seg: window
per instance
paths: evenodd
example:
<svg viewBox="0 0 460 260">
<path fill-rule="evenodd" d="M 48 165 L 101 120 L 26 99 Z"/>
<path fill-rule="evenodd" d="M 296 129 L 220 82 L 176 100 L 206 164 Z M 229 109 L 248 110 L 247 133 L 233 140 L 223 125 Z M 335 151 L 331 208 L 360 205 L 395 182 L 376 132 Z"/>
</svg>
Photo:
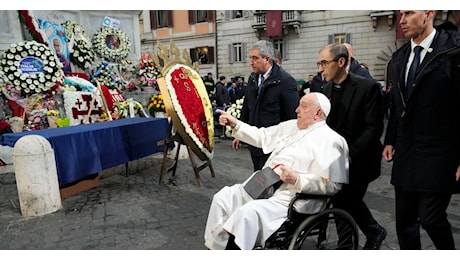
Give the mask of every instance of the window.
<svg viewBox="0 0 460 260">
<path fill-rule="evenodd" d="M 229 45 L 229 61 L 230 63 L 239 62 L 245 62 L 246 52 L 245 48 L 245 44 L 241 43 L 234 43 Z"/>
<path fill-rule="evenodd" d="M 329 35 L 329 38 L 328 42 L 331 43 L 350 43 L 351 39 L 351 34 L 341 33 L 337 34 Z"/>
<path fill-rule="evenodd" d="M 206 22 L 207 20 L 207 13 L 209 13 L 205 10 L 198 10 L 196 11 L 197 23 Z"/>
<path fill-rule="evenodd" d="M 283 39 L 274 39 L 273 42 L 274 49 L 276 50 L 276 49 L 280 50 L 282 59 L 280 60 L 284 60 L 286 58 L 285 55 L 285 51 L 283 41 Z"/>
<path fill-rule="evenodd" d="M 154 30 L 158 28 L 162 28 L 171 27 L 173 26 L 172 17 L 172 11 L 168 10 L 162 10 L 158 11 L 150 11 L 150 19 L 151 29 Z"/>
<path fill-rule="evenodd" d="M 232 13 L 232 17 L 233 19 L 238 18 L 242 18 L 243 16 L 243 10 L 233 10 Z"/>
<path fill-rule="evenodd" d="M 167 11 L 158 11 L 157 22 L 158 28 L 168 27 L 168 15 Z"/>
<path fill-rule="evenodd" d="M 201 47 L 191 48 L 190 51 L 190 56 L 192 60 L 192 62 L 197 62 L 201 65 L 202 64 L 214 64 L 214 47 L 207 46 L 203 46 Z"/>
<path fill-rule="evenodd" d="M 225 10 L 224 16 L 225 18 L 225 20 L 236 19 L 248 18 L 248 16 L 249 10 Z"/>
<path fill-rule="evenodd" d="M 207 22 L 211 22 L 214 20 L 215 14 L 214 16 L 215 11 L 211 10 L 190 10 L 188 11 L 189 19 L 189 24 L 193 24 Z"/>
</svg>

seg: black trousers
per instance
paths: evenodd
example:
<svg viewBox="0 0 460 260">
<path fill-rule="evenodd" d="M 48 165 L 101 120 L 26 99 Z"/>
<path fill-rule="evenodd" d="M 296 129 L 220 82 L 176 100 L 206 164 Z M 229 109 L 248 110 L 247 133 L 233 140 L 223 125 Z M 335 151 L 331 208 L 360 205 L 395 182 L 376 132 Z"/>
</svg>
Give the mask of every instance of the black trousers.
<svg viewBox="0 0 460 260">
<path fill-rule="evenodd" d="M 253 162 L 254 171 L 261 170 L 268 159 L 270 155 L 271 154 L 264 154 L 260 151 L 263 151 L 259 148 L 250 147 L 253 148 L 250 150 L 252 162 Z M 257 149 L 261 150 L 259 151 L 255 150 Z"/>
<path fill-rule="evenodd" d="M 380 231 L 380 226 L 374 218 L 371 213 L 369 209 L 363 200 L 368 187 L 368 183 L 355 183 L 353 184 L 347 184 L 343 185 L 341 190 L 333 197 L 333 206 L 342 209 L 346 211 L 352 216 L 359 227 L 364 234 L 368 239 L 374 240 L 374 237 L 378 235 Z"/>
<path fill-rule="evenodd" d="M 403 192 L 395 189 L 396 213 L 396 228 L 400 249 L 417 250 L 421 249 L 420 230 L 421 226 L 427 233 L 437 249 L 454 250 L 455 246 L 450 223 L 447 218 L 446 210 L 451 199 L 451 194 L 435 194 L 408 192 Z"/>
</svg>

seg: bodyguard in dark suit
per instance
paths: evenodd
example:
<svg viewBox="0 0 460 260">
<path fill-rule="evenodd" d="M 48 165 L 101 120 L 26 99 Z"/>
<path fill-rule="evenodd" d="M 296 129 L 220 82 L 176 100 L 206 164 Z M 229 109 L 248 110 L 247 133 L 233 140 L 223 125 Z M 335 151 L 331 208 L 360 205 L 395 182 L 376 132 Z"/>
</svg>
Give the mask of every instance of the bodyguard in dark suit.
<svg viewBox="0 0 460 260">
<path fill-rule="evenodd" d="M 383 146 L 380 140 L 384 129 L 383 118 L 384 113 L 383 104 L 383 97 L 380 84 L 372 79 L 367 79 L 347 72 L 348 52 L 343 44 L 335 43 L 326 46 L 320 51 L 317 64 L 319 71 L 324 77 L 327 82 L 323 89 L 323 93 L 331 99 L 331 110 L 326 122 L 334 130 L 343 136 L 348 142 L 350 153 L 349 184 L 343 186 L 341 191 L 334 196 L 334 206 L 348 211 L 355 220 L 367 239 L 363 249 L 379 249 L 386 236 L 386 231 L 374 218 L 363 200 L 369 184 L 379 176 L 381 171 L 381 155 Z"/>
<path fill-rule="evenodd" d="M 249 54 L 251 67 L 253 71 L 249 77 L 242 109 L 241 113 L 240 120 L 254 126 L 261 127 L 265 127 L 272 126 L 284 121 L 297 118 L 296 109 L 299 104 L 299 97 L 297 89 L 297 84 L 294 78 L 273 61 L 274 49 L 272 43 L 264 40 L 255 43 L 251 48 Z M 249 148 L 254 167 L 254 171 L 262 168 L 270 154 L 264 154 L 262 149 L 251 146 Z M 239 140 L 235 139 L 232 145 L 236 151 L 239 147 Z"/>
<path fill-rule="evenodd" d="M 434 28 L 433 23 L 435 10 L 400 10 L 400 23 L 404 33 L 411 40 L 392 55 L 393 70 L 395 74 L 392 92 L 393 105 L 385 138 L 385 146 L 382 157 L 388 161 L 394 160 L 391 181 L 395 189 L 396 215 L 396 228 L 400 249 L 421 249 L 420 226 L 425 230 L 437 249 L 456 249 L 450 224 L 448 220 L 446 211 L 451 199 L 451 195 L 460 192 L 460 37 L 457 27 L 450 23 Z M 411 65 L 415 59 L 419 61 L 414 64 L 415 78 L 412 84 L 408 84 Z M 419 58 L 415 58 L 415 49 L 421 49 Z"/>
</svg>

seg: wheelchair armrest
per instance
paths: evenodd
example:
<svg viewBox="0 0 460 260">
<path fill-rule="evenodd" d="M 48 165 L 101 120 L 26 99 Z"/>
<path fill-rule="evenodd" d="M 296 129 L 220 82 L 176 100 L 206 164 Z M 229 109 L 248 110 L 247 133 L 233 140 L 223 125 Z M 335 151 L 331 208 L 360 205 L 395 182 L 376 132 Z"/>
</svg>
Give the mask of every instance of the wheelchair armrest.
<svg viewBox="0 0 460 260">
<path fill-rule="evenodd" d="M 298 200 L 317 199 L 321 199 L 328 200 L 334 196 L 332 195 L 320 195 L 312 194 L 300 193 L 296 193 L 295 197 L 292 199 L 289 205 L 288 210 L 288 219 L 291 219 L 291 217 L 294 211 L 294 203 Z"/>
</svg>

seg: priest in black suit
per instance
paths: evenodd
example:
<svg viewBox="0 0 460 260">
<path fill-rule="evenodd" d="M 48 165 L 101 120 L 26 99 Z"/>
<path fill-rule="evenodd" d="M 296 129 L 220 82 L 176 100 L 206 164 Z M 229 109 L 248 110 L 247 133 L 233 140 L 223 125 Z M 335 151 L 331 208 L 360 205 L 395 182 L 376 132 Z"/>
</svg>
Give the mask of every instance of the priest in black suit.
<svg viewBox="0 0 460 260">
<path fill-rule="evenodd" d="M 349 184 L 343 186 L 342 190 L 334 197 L 334 206 L 345 210 L 350 213 L 355 220 L 367 239 L 363 249 L 379 249 L 388 232 L 375 220 L 363 199 L 367 190 L 369 183 L 380 176 L 383 145 L 380 140 L 384 128 L 383 115 L 384 117 L 383 95 L 380 84 L 373 79 L 367 79 L 347 72 L 347 64 L 349 60 L 347 48 L 343 44 L 333 43 L 322 48 L 318 57 L 318 70 L 327 82 L 321 91 L 331 100 L 331 111 L 326 121 L 329 126 L 340 134 L 347 140 L 350 150 L 350 161 Z"/>
</svg>

